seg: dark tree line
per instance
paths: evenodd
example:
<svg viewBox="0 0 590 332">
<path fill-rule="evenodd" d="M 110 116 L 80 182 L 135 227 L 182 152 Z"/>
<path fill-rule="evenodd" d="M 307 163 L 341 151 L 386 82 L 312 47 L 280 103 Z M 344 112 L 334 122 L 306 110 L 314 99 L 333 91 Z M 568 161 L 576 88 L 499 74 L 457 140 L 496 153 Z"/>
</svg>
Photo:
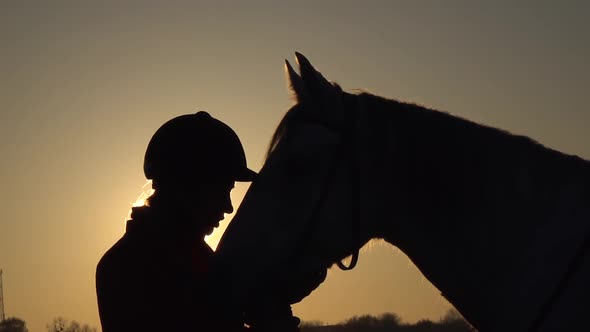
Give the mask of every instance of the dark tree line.
<svg viewBox="0 0 590 332">
<path fill-rule="evenodd" d="M 46 326 L 48 332 L 96 332 L 97 329 L 86 324 L 81 324 L 75 320 L 71 321 L 66 320 L 62 316 L 54 319 L 51 323 Z"/>
<path fill-rule="evenodd" d="M 325 325 L 321 322 L 316 321 L 308 322 L 302 322 L 300 325 L 301 332 L 478 332 L 466 322 L 458 312 L 450 309 L 442 319 L 437 322 L 429 320 L 421 320 L 413 324 L 403 323 L 400 317 L 394 313 L 387 313 L 377 316 L 367 315 L 355 316 L 345 321 L 335 325 Z M 81 324 L 76 321 L 69 321 L 59 316 L 46 326 L 48 332 L 96 332 L 97 329 L 86 324 Z M 12 317 L 4 320 L 0 322 L 0 332 L 28 332 L 25 321 Z"/>
<path fill-rule="evenodd" d="M 386 313 L 379 316 L 365 315 L 355 316 L 345 321 L 335 325 L 325 325 L 320 322 L 303 322 L 300 326 L 301 332 L 476 332 L 476 330 L 467 323 L 458 312 L 450 309 L 442 319 L 437 322 L 429 320 L 421 320 L 413 324 L 403 323 L 400 317 L 394 313 Z"/>
<path fill-rule="evenodd" d="M 98 330 L 86 324 L 81 324 L 76 321 L 69 321 L 61 317 L 59 317 L 54 319 L 51 323 L 46 326 L 48 332 L 95 332 Z M 11 317 L 13 318 L 8 318 L 0 322 L 0 332 L 28 332 L 25 321 L 21 320 L 22 319 Z"/>
<path fill-rule="evenodd" d="M 25 321 L 22 320 L 18 318 L 12 317 L 0 321 L 0 332 L 28 332 Z"/>
</svg>

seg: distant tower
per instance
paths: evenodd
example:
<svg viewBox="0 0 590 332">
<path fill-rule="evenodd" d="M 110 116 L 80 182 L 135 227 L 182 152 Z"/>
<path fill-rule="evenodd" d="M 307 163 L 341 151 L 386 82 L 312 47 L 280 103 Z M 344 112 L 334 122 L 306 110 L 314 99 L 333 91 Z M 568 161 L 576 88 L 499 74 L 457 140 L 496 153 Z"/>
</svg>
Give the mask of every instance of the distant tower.
<svg viewBox="0 0 590 332">
<path fill-rule="evenodd" d="M 2 271 L 0 268 L 0 322 L 1 322 L 5 319 L 4 306 L 3 294 L 2 279 Z"/>
</svg>

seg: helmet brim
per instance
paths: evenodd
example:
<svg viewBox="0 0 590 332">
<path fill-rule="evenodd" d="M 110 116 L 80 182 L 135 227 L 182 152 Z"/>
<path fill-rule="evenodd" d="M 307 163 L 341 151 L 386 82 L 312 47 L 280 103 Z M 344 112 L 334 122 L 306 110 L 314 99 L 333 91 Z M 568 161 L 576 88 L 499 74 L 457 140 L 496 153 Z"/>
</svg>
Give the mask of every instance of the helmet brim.
<svg viewBox="0 0 590 332">
<path fill-rule="evenodd" d="M 235 180 L 239 182 L 252 182 L 255 178 L 257 175 L 258 174 L 254 171 L 248 168 L 244 168 L 243 170 L 238 173 Z"/>
</svg>

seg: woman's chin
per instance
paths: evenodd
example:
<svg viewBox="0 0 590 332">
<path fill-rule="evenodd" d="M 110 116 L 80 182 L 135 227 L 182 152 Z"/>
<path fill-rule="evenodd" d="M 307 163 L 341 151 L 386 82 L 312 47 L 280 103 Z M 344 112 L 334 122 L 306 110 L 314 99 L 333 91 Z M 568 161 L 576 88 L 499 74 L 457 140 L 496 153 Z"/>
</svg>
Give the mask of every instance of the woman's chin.
<svg viewBox="0 0 590 332">
<path fill-rule="evenodd" d="M 216 227 L 217 226 L 210 226 L 205 229 L 205 235 L 207 236 L 211 235 L 214 231 Z"/>
</svg>

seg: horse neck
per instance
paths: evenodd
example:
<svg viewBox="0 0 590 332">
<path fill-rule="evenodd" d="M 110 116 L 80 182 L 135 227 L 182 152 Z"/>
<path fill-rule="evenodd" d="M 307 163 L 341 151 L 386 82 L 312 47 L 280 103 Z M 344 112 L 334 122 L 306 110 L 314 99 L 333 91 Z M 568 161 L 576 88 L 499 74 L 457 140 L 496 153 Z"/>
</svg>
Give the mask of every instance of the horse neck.
<svg viewBox="0 0 590 332">
<path fill-rule="evenodd" d="M 549 188 L 562 187 L 575 182 L 574 172 L 580 173 L 579 161 L 561 162 L 563 155 L 544 148 L 525 138 L 513 136 L 495 129 L 482 126 L 439 112 L 369 96 L 358 96 L 364 99 L 362 147 L 360 151 L 365 184 L 379 184 L 362 190 L 373 193 L 371 198 L 364 198 L 364 211 L 377 211 L 367 219 L 383 221 L 370 227 L 374 237 L 381 237 L 402 250 L 421 271 L 466 318 L 482 331 L 495 330 L 495 326 L 509 322 L 526 327 L 540 304 L 531 305 L 530 313 L 523 313 L 524 309 L 516 307 L 527 303 L 525 297 L 538 295 L 536 302 L 542 302 L 545 294 L 537 289 L 530 290 L 536 295 L 527 294 L 529 278 L 537 278 L 541 268 L 538 263 L 532 264 L 530 258 L 543 244 L 538 239 L 538 223 L 548 211 L 539 209 L 549 198 L 535 194 Z M 550 176 L 556 166 L 571 173 L 571 182 Z M 551 165 L 531 171 L 531 166 L 539 163 Z M 515 311 L 522 316 L 522 322 L 514 323 Z M 532 287 L 549 288 L 552 281 Z M 512 302 L 515 291 L 524 298 Z M 377 217 L 386 213 L 390 218 Z"/>
</svg>

